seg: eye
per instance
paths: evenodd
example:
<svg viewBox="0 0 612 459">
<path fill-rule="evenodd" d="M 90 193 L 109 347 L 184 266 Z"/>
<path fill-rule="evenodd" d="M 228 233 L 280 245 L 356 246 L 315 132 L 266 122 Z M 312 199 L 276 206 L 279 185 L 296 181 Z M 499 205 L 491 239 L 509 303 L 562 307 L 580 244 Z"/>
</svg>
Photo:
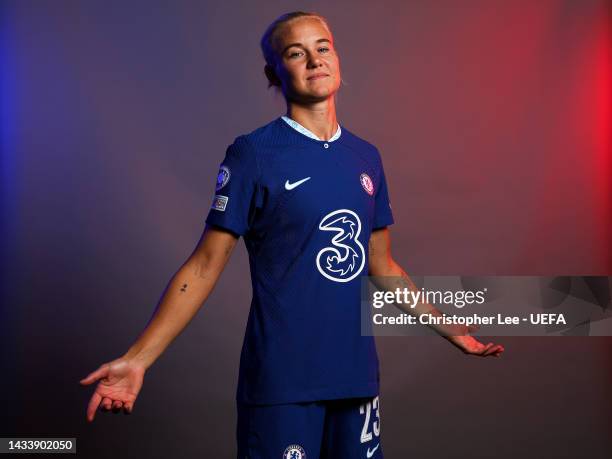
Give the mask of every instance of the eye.
<svg viewBox="0 0 612 459">
<path fill-rule="evenodd" d="M 322 47 L 318 49 L 320 50 L 318 51 L 322 50 L 329 51 L 329 48 L 325 47 Z"/>
<path fill-rule="evenodd" d="M 292 52 L 294 53 L 290 53 L 288 57 L 291 58 L 292 58 L 297 55 L 301 53 L 299 52 Z"/>
</svg>

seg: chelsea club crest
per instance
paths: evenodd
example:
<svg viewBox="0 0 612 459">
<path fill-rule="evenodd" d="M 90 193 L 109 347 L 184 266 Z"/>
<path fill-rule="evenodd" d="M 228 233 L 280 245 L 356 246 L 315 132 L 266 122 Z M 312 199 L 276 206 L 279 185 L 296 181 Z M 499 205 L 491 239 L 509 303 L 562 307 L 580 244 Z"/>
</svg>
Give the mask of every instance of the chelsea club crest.
<svg viewBox="0 0 612 459">
<path fill-rule="evenodd" d="M 288 446 L 285 450 L 283 455 L 283 459 L 306 459 L 306 454 L 304 450 L 301 446 L 296 444 L 293 444 Z"/>
<path fill-rule="evenodd" d="M 374 189 L 373 183 L 371 179 L 368 174 L 364 173 L 363 172 L 360 176 L 360 182 L 364 190 L 371 196 L 373 195 Z"/>
</svg>

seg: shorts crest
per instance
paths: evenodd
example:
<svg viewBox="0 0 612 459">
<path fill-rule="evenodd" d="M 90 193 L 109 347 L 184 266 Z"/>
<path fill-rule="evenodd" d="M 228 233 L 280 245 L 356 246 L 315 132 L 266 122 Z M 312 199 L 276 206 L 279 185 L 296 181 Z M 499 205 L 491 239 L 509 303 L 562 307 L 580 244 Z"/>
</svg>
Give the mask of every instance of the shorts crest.
<svg viewBox="0 0 612 459">
<path fill-rule="evenodd" d="M 296 444 L 293 444 L 288 446 L 285 450 L 283 454 L 283 459 L 306 459 L 306 455 L 305 451 L 301 446 Z"/>
</svg>

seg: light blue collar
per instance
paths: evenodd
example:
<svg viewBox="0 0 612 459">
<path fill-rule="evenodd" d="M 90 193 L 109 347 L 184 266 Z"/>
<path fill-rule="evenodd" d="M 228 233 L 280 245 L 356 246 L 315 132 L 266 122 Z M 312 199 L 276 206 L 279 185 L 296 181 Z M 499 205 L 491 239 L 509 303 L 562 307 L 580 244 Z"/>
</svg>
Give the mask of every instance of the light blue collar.
<svg viewBox="0 0 612 459">
<path fill-rule="evenodd" d="M 299 132 L 315 140 L 321 141 L 324 140 L 317 137 L 316 135 L 296 121 L 284 115 L 283 114 L 282 118 L 287 124 Z M 327 142 L 331 142 L 339 138 L 341 134 L 341 128 L 338 122 L 338 128 L 336 132 Z"/>
</svg>

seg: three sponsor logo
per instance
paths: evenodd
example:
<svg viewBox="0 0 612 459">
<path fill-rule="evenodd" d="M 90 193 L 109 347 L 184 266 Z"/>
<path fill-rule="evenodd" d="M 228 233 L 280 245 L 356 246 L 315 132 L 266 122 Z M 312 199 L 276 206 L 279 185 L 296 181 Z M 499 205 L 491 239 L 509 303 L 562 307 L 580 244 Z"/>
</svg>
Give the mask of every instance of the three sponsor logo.
<svg viewBox="0 0 612 459">
<path fill-rule="evenodd" d="M 319 251 L 316 257 L 316 266 L 320 273 L 328 279 L 337 282 L 347 282 L 355 278 L 363 269 L 365 262 L 365 250 L 358 238 L 361 232 L 361 222 L 357 214 L 349 209 L 339 209 L 329 213 L 323 217 L 318 227 L 322 231 L 335 233 L 330 240 L 330 244 Z"/>
</svg>

